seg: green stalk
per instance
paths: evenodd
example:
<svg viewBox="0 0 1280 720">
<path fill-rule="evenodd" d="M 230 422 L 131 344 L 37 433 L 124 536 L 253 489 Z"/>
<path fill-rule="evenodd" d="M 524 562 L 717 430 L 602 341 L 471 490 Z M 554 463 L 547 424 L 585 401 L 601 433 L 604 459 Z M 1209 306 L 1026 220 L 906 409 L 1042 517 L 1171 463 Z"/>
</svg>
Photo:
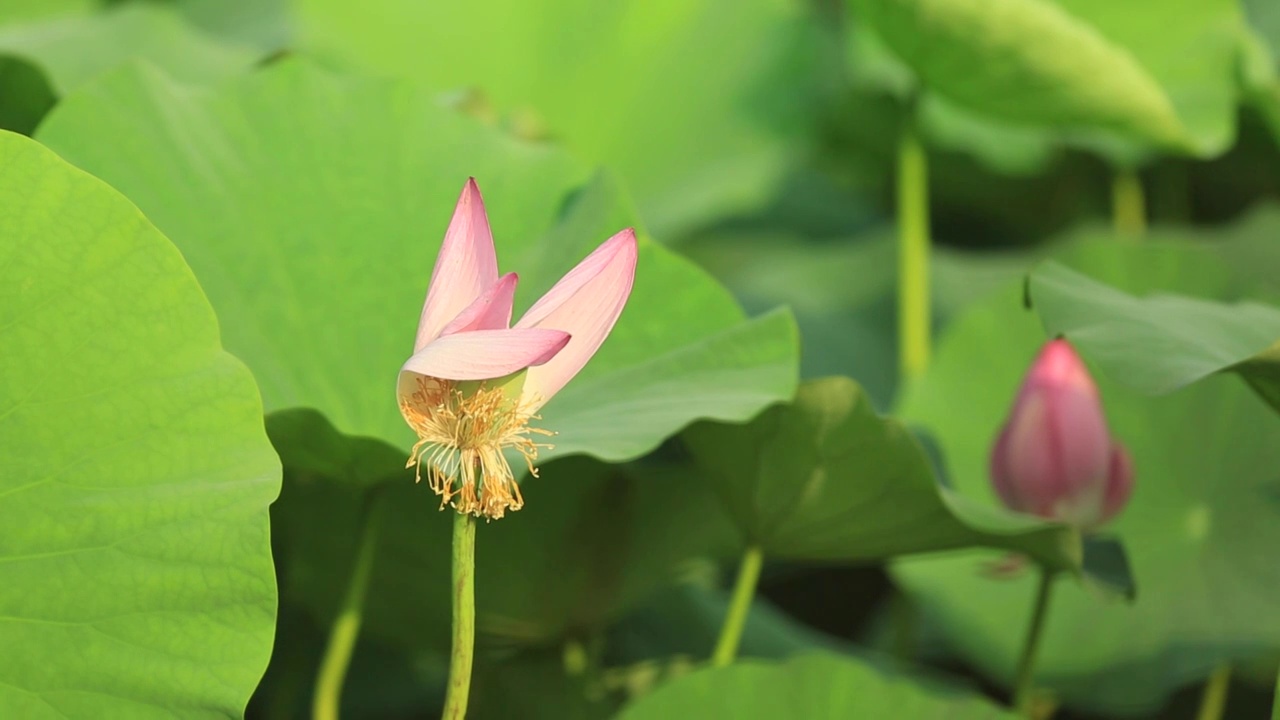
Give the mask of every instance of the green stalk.
<svg viewBox="0 0 1280 720">
<path fill-rule="evenodd" d="M 1113 228 L 1118 235 L 1139 238 L 1146 234 L 1147 224 L 1146 202 L 1142 182 L 1137 172 L 1131 169 L 1116 170 L 1112 182 Z"/>
<path fill-rule="evenodd" d="M 930 229 L 927 165 L 926 154 L 915 129 L 908 120 L 900 138 L 897 175 L 897 218 L 899 230 L 898 268 L 899 358 L 901 376 L 908 381 L 922 375 L 928 363 L 930 352 L 930 292 L 929 275 Z"/>
<path fill-rule="evenodd" d="M 458 513 L 455 518 L 453 537 L 452 572 L 453 606 L 453 632 L 448 684 L 443 715 L 444 720 L 462 720 L 465 716 L 468 703 L 473 661 L 475 632 L 475 591 L 474 587 L 476 526 L 474 518 L 468 514 Z"/>
<path fill-rule="evenodd" d="M 1046 619 L 1054 577 L 1053 571 L 1042 569 L 1037 589 L 1034 607 L 1021 657 L 1019 661 L 1015 678 L 1013 701 L 1014 708 L 1022 715 L 1030 718 L 1034 699 L 1034 668 Z"/>
<path fill-rule="evenodd" d="M 315 720 L 338 720 L 342 687 L 362 621 L 363 604 L 369 582 L 379 528 L 379 523 L 375 498 L 370 498 L 366 501 L 354 565 L 342 606 L 331 630 L 313 693 L 312 716 Z"/>
<path fill-rule="evenodd" d="M 746 549 L 742 558 L 731 601 L 712 659 L 713 665 L 718 667 L 731 664 L 736 655 L 750 606 L 759 578 L 763 562 L 763 553 L 758 546 L 751 546 Z"/>
<path fill-rule="evenodd" d="M 1221 720 L 1226 706 L 1232 670 L 1230 665 L 1224 663 L 1215 670 L 1206 682 L 1202 695 L 1200 707 L 1197 716 L 1197 720 Z"/>
</svg>

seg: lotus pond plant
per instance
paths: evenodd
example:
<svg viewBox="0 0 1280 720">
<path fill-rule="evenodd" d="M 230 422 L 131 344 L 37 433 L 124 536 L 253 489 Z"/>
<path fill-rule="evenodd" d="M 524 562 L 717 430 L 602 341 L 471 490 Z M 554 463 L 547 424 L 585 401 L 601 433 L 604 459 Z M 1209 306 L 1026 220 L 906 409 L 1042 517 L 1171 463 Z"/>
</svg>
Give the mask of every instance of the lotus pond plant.
<svg viewBox="0 0 1280 720">
<path fill-rule="evenodd" d="M 1275 0 L 649 0 L 453 3 L 394 0 L 0 0 L 0 720 L 239 718 L 246 720 L 563 720 L 928 720 L 1279 720 L 1280 517 L 1280 9 Z"/>
<path fill-rule="evenodd" d="M 400 411 L 418 437 L 408 462 L 420 480 L 424 465 L 431 489 L 458 513 L 454 543 L 454 643 L 445 718 L 462 718 L 467 708 L 474 637 L 474 516 L 494 520 L 524 506 L 517 479 L 504 453 L 511 450 L 521 458 L 534 478 L 539 445 L 534 436 L 551 437 L 555 431 L 529 425 L 539 419 L 536 412 L 583 368 L 605 340 L 621 314 L 633 286 L 637 259 L 637 240 L 633 229 L 624 229 L 603 243 L 529 308 L 513 328 L 511 321 L 517 273 L 499 274 L 493 238 L 481 193 L 473 177 L 466 182 L 440 247 L 421 314 L 412 355 L 401 368 L 396 389 Z"/>
<path fill-rule="evenodd" d="M 1114 517 L 1126 505 L 1132 490 L 1134 466 L 1126 448 L 1109 432 L 1098 388 L 1082 360 L 1068 341 L 1059 337 L 1046 343 L 1032 362 L 1014 400 L 1008 417 L 992 447 L 989 470 L 996 494 L 1009 509 L 1063 522 L 1089 533 Z M 1034 713 L 1033 670 L 1056 572 L 1043 567 L 1029 627 L 1014 686 L 1014 705 L 1024 713 Z M 1019 570 L 1017 558 L 1004 569 Z"/>
</svg>

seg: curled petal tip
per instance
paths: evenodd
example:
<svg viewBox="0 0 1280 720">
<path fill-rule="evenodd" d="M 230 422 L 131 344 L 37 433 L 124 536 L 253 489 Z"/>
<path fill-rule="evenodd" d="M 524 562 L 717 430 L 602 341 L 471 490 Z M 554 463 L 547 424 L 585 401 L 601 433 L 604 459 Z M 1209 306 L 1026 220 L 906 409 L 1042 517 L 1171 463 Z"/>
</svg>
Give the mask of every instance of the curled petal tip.
<svg viewBox="0 0 1280 720">
<path fill-rule="evenodd" d="M 414 349 L 415 353 L 437 337 L 446 325 L 480 296 L 498 280 L 497 260 L 491 231 L 482 197 L 474 179 L 469 179 L 460 194 L 434 266 L 427 295 L 420 318 Z"/>
<path fill-rule="evenodd" d="M 544 366 L 530 371 L 525 387 L 538 404 L 545 403 L 584 367 L 612 330 L 632 290 L 638 255 L 638 245 L 634 230 L 629 228 L 613 235 L 569 272 L 554 286 L 521 318 L 515 327 L 536 327 L 560 329 L 572 333 L 573 339 L 562 352 Z"/>
</svg>

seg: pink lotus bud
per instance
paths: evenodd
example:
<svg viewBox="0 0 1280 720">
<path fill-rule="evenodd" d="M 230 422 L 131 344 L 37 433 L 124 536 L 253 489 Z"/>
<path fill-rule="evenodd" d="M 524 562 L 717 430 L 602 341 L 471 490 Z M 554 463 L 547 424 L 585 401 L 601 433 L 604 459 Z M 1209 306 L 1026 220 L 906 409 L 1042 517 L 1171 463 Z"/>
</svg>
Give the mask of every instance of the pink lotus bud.
<svg viewBox="0 0 1280 720">
<path fill-rule="evenodd" d="M 1078 355 L 1065 339 L 1048 342 L 1032 365 L 1018 393 L 1011 412 L 995 444 L 991 458 L 991 472 L 995 490 L 1009 508 L 1094 530 L 1122 510 L 1131 493 L 1133 470 L 1128 452 L 1110 435 L 1096 385 Z"/>
</svg>

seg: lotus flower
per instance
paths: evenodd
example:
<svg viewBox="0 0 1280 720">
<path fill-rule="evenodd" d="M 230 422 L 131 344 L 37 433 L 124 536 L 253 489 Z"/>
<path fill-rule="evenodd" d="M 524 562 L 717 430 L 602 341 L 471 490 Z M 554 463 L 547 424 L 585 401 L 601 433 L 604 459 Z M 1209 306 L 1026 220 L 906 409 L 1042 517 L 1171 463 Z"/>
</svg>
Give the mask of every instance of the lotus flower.
<svg viewBox="0 0 1280 720">
<path fill-rule="evenodd" d="M 415 467 L 419 481 L 425 463 L 432 490 L 459 512 L 496 519 L 524 504 L 504 451 L 511 448 L 522 456 L 534 476 L 538 449 L 551 447 L 533 438 L 555 434 L 529 425 L 539 410 L 583 368 L 611 331 L 631 292 L 638 252 L 634 229 L 627 228 L 607 240 L 558 281 L 512 328 L 510 324 L 517 274 L 499 275 L 494 244 L 483 201 L 473 178 L 463 188 L 436 261 L 419 323 L 413 354 L 400 370 L 397 390 L 400 412 L 419 438 L 405 467 Z"/>
<path fill-rule="evenodd" d="M 1126 449 L 1110 435 L 1097 388 L 1081 359 L 1067 341 L 1059 338 L 1046 344 L 1032 365 L 1018 393 L 1012 411 L 995 444 L 991 458 L 991 473 L 997 495 L 1012 509 L 1062 521 L 1087 529 L 1094 529 L 1115 516 L 1127 502 L 1132 488 L 1133 467 Z"/>
</svg>

